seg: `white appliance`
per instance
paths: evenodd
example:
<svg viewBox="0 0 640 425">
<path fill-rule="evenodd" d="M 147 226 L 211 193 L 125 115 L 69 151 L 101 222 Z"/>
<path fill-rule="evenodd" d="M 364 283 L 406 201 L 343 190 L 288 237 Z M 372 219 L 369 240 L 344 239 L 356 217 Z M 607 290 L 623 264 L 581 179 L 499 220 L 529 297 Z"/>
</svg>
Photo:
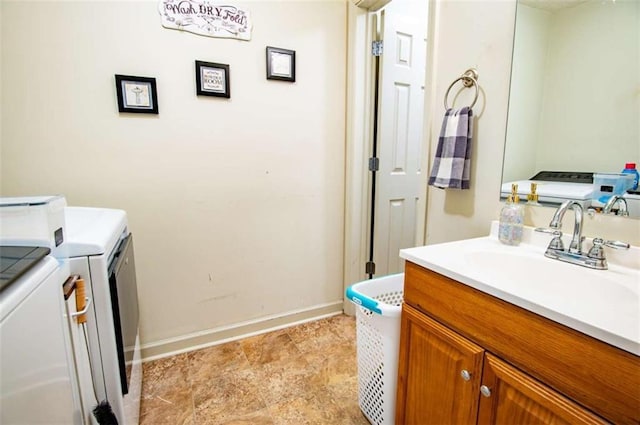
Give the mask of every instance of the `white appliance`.
<svg viewBox="0 0 640 425">
<path fill-rule="evenodd" d="M 91 411 L 98 401 L 108 401 L 120 425 L 138 425 L 142 376 L 138 327 L 138 305 L 132 235 L 128 232 L 126 212 L 120 210 L 96 208 L 66 207 L 66 200 L 61 196 L 45 197 L 0 198 L 0 241 L 5 244 L 26 246 L 36 244 L 52 248 L 52 255 L 67 263 L 70 273 L 79 275 L 86 282 L 86 296 L 93 301 L 87 312 L 87 324 L 80 326 L 72 320 L 68 321 L 67 331 L 71 332 L 71 338 L 67 337 L 67 344 L 80 373 L 76 379 L 76 397 L 84 402 L 84 419 L 82 423 L 88 424 L 94 422 Z M 70 312 L 75 310 L 75 304 L 72 300 L 63 305 Z M 89 355 L 84 355 L 88 344 Z M 39 229 L 34 235 L 32 229 Z"/>
<path fill-rule="evenodd" d="M 120 425 L 138 425 L 142 376 L 138 327 L 138 305 L 132 235 L 128 231 L 126 214 L 123 210 L 77 207 L 65 207 L 66 236 L 64 253 L 68 258 L 71 273 L 78 274 L 85 279 L 87 296 L 93 300 L 93 308 L 88 311 L 94 316 L 87 323 L 93 380 L 95 384 L 98 401 L 108 400 Z"/>
<path fill-rule="evenodd" d="M 64 241 L 65 225 L 64 209 L 67 205 L 65 197 L 60 195 L 53 196 L 7 197 L 0 198 L 0 217 L 1 221 L 0 232 L 0 237 L 5 245 L 39 246 L 48 247 L 60 256 L 63 254 L 60 247 Z"/>
<path fill-rule="evenodd" d="M 71 273 L 67 261 L 59 261 L 50 256 L 36 259 L 27 271 L 12 280 L 6 280 L 0 294 L 0 424 L 84 424 L 81 403 L 78 389 L 77 372 L 73 358 L 69 330 L 66 323 L 62 286 Z M 11 248 L 2 246 L 1 250 L 3 259 L 3 274 L 14 266 L 6 264 L 6 258 L 16 257 L 8 252 Z"/>
<path fill-rule="evenodd" d="M 568 200 L 575 200 L 585 209 L 590 206 L 593 193 L 593 173 L 586 172 L 542 171 L 529 179 L 503 183 L 501 187 L 501 200 L 505 200 L 511 192 L 512 184 L 518 184 L 518 194 L 522 203 L 527 203 L 527 196 L 531 190 L 531 183 L 537 183 L 538 202 L 543 205 L 547 205 L 556 207 Z"/>
</svg>

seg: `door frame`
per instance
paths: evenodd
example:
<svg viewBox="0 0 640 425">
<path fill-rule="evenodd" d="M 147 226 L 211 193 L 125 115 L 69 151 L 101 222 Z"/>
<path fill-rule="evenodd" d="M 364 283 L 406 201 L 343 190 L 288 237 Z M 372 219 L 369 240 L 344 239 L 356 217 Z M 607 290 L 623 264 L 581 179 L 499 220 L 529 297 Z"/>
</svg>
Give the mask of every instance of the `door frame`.
<svg viewBox="0 0 640 425">
<path fill-rule="evenodd" d="M 368 233 L 371 208 L 371 174 L 368 168 L 368 161 L 372 151 L 374 111 L 375 61 L 370 53 L 374 27 L 376 23 L 374 14 L 389 1 L 379 1 L 369 8 L 358 7 L 350 0 L 347 4 L 347 71 L 345 173 L 344 249 L 343 294 L 347 287 L 366 278 L 365 265 L 368 260 L 369 238 Z M 425 91 L 424 95 L 425 115 L 422 148 L 423 155 L 421 167 L 425 175 L 428 169 L 430 153 L 429 136 L 432 123 L 430 112 L 433 108 L 434 99 L 431 93 L 435 78 L 432 74 L 435 20 L 437 0 L 428 0 L 428 31 Z M 424 244 L 425 237 L 427 202 L 427 177 L 421 179 L 416 216 L 416 241 L 418 245 Z M 355 309 L 352 303 L 344 297 L 343 309 L 346 314 L 355 315 Z"/>
</svg>

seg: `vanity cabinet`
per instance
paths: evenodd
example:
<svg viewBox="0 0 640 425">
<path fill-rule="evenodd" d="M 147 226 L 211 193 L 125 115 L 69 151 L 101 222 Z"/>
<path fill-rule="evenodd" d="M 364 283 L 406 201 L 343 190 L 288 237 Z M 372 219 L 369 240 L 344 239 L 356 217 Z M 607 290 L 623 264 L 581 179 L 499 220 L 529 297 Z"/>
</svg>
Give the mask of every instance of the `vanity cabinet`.
<svg viewBox="0 0 640 425">
<path fill-rule="evenodd" d="M 579 424 L 607 423 L 640 424 L 640 358 L 634 355 L 412 263 L 406 262 L 404 300 L 402 316 L 396 414 L 396 423 L 409 425 L 444 424 L 564 423 Z"/>
<path fill-rule="evenodd" d="M 482 375 L 480 406 L 478 417 L 478 424 L 532 424 L 536 423 L 545 424 L 602 424 L 606 422 L 547 386 L 543 385 L 528 375 L 487 352 L 485 359 Z"/>
<path fill-rule="evenodd" d="M 396 424 L 464 424 L 475 423 L 479 400 L 480 377 L 482 369 L 484 350 L 480 347 L 412 308 L 405 305 L 402 312 L 400 365 L 401 371 L 398 378 L 398 392 L 399 398 L 396 410 Z"/>
</svg>

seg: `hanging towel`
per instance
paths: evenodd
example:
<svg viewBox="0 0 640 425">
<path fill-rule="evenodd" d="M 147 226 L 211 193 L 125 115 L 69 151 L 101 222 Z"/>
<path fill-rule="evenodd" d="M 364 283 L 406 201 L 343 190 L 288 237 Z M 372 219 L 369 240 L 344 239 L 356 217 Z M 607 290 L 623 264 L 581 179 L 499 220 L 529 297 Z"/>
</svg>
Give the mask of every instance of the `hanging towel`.
<svg viewBox="0 0 640 425">
<path fill-rule="evenodd" d="M 438 143 L 433 166 L 428 184 L 438 188 L 446 188 L 469 189 L 470 185 L 470 154 L 473 125 L 473 114 L 470 107 L 464 107 L 459 110 L 448 109 L 445 114 Z"/>
</svg>

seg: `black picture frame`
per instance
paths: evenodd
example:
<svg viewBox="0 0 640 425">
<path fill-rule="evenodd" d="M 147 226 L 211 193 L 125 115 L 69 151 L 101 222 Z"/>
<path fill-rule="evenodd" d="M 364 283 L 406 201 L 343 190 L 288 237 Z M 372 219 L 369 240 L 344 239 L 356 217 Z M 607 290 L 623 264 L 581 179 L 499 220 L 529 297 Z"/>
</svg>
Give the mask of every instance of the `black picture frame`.
<svg viewBox="0 0 640 425">
<path fill-rule="evenodd" d="M 195 62 L 196 82 L 196 91 L 197 95 L 212 96 L 217 97 L 230 98 L 230 68 L 228 64 L 213 63 L 196 60 Z"/>
<path fill-rule="evenodd" d="M 156 78 L 115 74 L 115 81 L 118 106 L 119 112 L 155 114 L 159 114 Z"/>
<path fill-rule="evenodd" d="M 296 60 L 296 52 L 292 50 L 268 46 L 266 48 L 266 78 L 270 80 L 277 80 L 291 82 L 296 82 L 296 68 L 295 64 Z"/>
</svg>

